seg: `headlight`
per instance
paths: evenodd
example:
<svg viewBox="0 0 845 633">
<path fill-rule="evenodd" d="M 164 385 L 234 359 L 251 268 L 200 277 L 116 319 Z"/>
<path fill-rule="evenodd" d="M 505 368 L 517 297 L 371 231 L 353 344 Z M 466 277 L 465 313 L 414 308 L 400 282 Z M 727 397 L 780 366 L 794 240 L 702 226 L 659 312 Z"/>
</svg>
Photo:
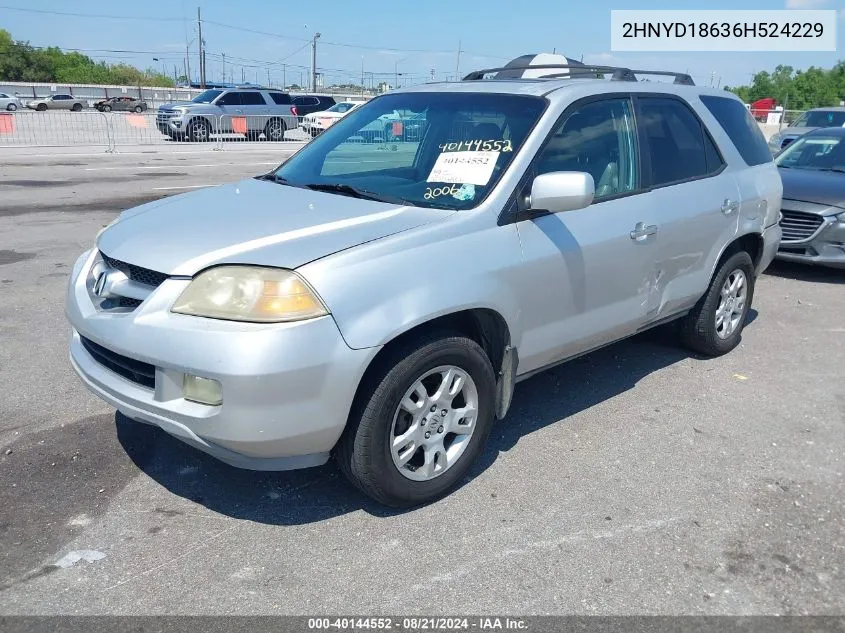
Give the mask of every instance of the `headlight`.
<svg viewBox="0 0 845 633">
<path fill-rule="evenodd" d="M 197 276 L 181 294 L 172 308 L 172 312 L 228 320 L 255 322 L 282 322 L 302 320 L 325 315 L 329 312 L 316 294 L 301 277 L 294 272 L 280 269 L 243 266 L 219 266 L 208 270 Z"/>
<path fill-rule="evenodd" d="M 839 222 L 845 224 L 845 212 L 841 213 L 836 216 Z"/>
</svg>

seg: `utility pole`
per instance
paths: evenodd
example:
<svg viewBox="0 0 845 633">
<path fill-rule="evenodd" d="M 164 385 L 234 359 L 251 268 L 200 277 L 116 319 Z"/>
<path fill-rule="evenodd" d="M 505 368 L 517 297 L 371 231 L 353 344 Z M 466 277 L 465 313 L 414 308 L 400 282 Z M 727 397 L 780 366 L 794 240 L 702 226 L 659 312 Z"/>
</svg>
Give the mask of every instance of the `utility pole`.
<svg viewBox="0 0 845 633">
<path fill-rule="evenodd" d="M 317 44 L 317 40 L 321 35 L 318 31 L 314 36 L 312 40 L 311 70 L 311 91 L 316 93 L 317 82 L 316 49 Z"/>
<path fill-rule="evenodd" d="M 206 72 L 204 42 L 202 32 L 202 26 L 201 11 L 200 7 L 197 7 L 198 37 L 199 46 L 200 82 L 201 88 L 205 89 L 206 85 Z"/>
<path fill-rule="evenodd" d="M 270 72 L 269 66 L 267 69 L 267 85 L 268 89 L 271 85 Z"/>
<path fill-rule="evenodd" d="M 283 68 L 283 74 L 282 89 L 285 90 L 286 88 L 286 64 L 282 64 Z"/>
<path fill-rule="evenodd" d="M 225 83 L 226 81 L 226 62 L 225 57 L 226 57 L 225 53 L 222 53 L 222 82 Z"/>
<path fill-rule="evenodd" d="M 188 86 L 190 87 L 192 82 L 191 77 L 190 65 L 189 58 L 190 53 L 189 52 L 189 47 L 190 46 L 186 45 L 186 54 L 185 61 L 186 75 Z"/>
<path fill-rule="evenodd" d="M 459 76 L 459 71 L 461 52 L 461 42 L 459 39 L 459 43 L 456 62 L 456 72 L 455 70 L 456 81 Z"/>
<path fill-rule="evenodd" d="M 361 58 L 361 94 L 362 98 L 364 96 L 365 88 L 364 84 L 365 84 L 364 61 L 364 55 L 362 55 Z"/>
</svg>

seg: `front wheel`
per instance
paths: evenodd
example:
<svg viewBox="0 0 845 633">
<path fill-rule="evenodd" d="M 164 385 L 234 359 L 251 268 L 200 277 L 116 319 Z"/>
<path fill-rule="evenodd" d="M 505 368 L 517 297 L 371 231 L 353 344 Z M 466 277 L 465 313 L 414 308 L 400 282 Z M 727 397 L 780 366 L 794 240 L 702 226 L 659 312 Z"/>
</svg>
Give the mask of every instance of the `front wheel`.
<svg viewBox="0 0 845 633">
<path fill-rule="evenodd" d="M 112 107 L 108 105 L 103 105 L 101 111 L 104 112 L 110 112 L 112 111 Z"/>
<path fill-rule="evenodd" d="M 744 326 L 752 303 L 755 281 L 755 274 L 753 261 L 747 252 L 741 251 L 730 256 L 718 269 L 712 279 L 709 289 L 692 310 L 681 322 L 681 334 L 683 342 L 693 350 L 707 356 L 720 356 L 732 350 L 739 344 Z"/>
<path fill-rule="evenodd" d="M 47 110 L 47 105 L 42 103 L 37 105 L 36 108 L 37 111 L 42 111 L 42 112 Z"/>
<path fill-rule="evenodd" d="M 461 336 L 431 336 L 396 349 L 379 365 L 383 368 L 362 385 L 343 435 L 335 450 L 335 456 L 341 469 L 351 482 L 370 497 L 389 506 L 408 507 L 432 501 L 445 494 L 463 478 L 483 449 L 494 419 L 495 379 L 491 363 L 482 348 L 472 340 Z"/>
<path fill-rule="evenodd" d="M 141 113 L 143 110 L 142 106 L 139 105 L 134 107 L 134 112 L 139 113 Z"/>
<path fill-rule="evenodd" d="M 189 141 L 196 142 L 206 142 L 210 140 L 211 135 L 211 131 L 209 123 L 205 119 L 199 118 L 191 120 L 188 124 L 186 134 Z"/>
</svg>

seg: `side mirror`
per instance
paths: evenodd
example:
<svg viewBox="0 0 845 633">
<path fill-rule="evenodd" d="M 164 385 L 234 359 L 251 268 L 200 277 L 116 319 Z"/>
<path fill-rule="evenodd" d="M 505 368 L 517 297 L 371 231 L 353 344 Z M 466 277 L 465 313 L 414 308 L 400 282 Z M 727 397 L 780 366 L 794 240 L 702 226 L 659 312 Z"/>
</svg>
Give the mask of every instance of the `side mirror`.
<svg viewBox="0 0 845 633">
<path fill-rule="evenodd" d="M 595 193 L 595 187 L 592 175 L 585 172 L 551 172 L 537 176 L 532 183 L 529 206 L 531 211 L 541 211 L 549 213 L 554 213 L 585 208 L 592 203 Z"/>
</svg>

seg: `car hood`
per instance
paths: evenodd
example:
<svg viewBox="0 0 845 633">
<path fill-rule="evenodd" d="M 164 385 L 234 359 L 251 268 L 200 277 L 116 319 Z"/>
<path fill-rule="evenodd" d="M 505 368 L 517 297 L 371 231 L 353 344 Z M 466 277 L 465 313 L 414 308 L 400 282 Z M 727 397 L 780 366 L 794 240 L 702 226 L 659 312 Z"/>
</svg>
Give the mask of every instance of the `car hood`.
<svg viewBox="0 0 845 633">
<path fill-rule="evenodd" d="M 191 276 L 213 264 L 244 263 L 293 269 L 332 253 L 445 218 L 455 212 L 383 203 L 282 185 L 268 181 L 249 179 L 232 184 L 217 186 L 148 203 L 126 211 L 98 237 L 97 247 L 108 256 L 128 263 L 175 276 Z"/>
<path fill-rule="evenodd" d="M 171 110 L 178 106 L 195 105 L 199 105 L 192 101 L 179 101 L 160 105 L 158 110 Z M 201 104 L 204 105 L 209 105 L 207 104 Z"/>
<path fill-rule="evenodd" d="M 838 213 L 841 209 L 845 208 L 845 174 L 836 172 L 830 172 L 791 168 L 789 169 L 779 168 L 779 172 L 783 183 L 783 199 L 802 201 L 832 207 L 830 214 Z"/>
</svg>

